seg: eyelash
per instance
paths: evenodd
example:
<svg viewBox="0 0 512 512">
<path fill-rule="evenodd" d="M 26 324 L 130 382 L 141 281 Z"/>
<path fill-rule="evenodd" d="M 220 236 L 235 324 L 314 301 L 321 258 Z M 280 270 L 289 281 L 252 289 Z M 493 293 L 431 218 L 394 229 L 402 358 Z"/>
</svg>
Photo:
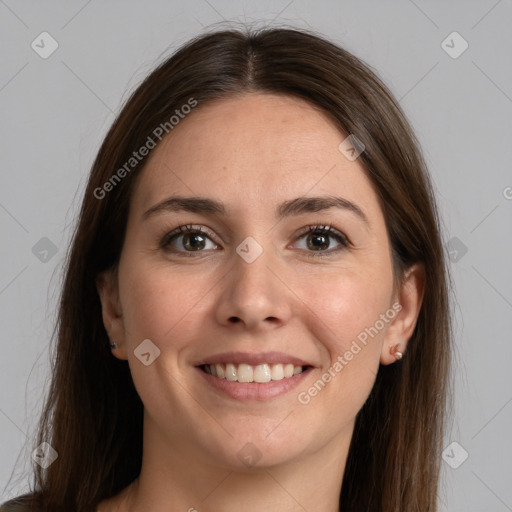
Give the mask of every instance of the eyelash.
<svg viewBox="0 0 512 512">
<path fill-rule="evenodd" d="M 302 229 L 295 239 L 299 239 L 307 235 L 313 233 L 319 235 L 328 235 L 336 239 L 341 247 L 323 251 L 306 251 L 313 257 L 325 257 L 337 252 L 347 249 L 351 244 L 347 237 L 341 232 L 332 227 L 332 225 L 310 225 Z M 218 245 L 213 239 L 214 235 L 208 229 L 201 226 L 187 225 L 183 225 L 168 233 L 161 239 L 160 248 L 164 249 L 168 249 L 170 243 L 180 236 L 189 233 L 206 235 L 212 242 Z M 203 251 L 183 251 L 171 250 L 170 252 L 188 257 L 192 257 L 198 252 L 205 252 Z"/>
</svg>

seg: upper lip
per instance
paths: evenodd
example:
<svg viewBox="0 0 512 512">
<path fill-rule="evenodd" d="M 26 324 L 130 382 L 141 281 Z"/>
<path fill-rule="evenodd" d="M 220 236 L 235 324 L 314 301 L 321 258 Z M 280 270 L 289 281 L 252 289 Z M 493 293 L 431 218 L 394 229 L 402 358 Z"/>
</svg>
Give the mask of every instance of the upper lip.
<svg viewBox="0 0 512 512">
<path fill-rule="evenodd" d="M 272 364 L 294 364 L 294 366 L 313 366 L 312 364 L 292 355 L 281 352 L 271 351 L 273 352 L 262 352 L 258 353 L 242 352 L 225 352 L 206 357 L 194 366 L 200 366 L 206 364 L 213 364 L 228 363 L 239 364 L 243 363 L 253 365 L 253 366 L 265 363 Z"/>
</svg>

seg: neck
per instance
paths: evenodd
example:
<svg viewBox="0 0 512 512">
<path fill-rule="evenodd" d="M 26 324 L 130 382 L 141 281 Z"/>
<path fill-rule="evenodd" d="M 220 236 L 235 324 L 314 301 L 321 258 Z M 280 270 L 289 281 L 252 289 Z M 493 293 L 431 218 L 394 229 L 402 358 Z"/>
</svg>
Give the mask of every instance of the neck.
<svg viewBox="0 0 512 512">
<path fill-rule="evenodd" d="M 221 510 L 225 512 L 239 512 L 242 505 L 245 512 L 259 512 L 263 510 L 278 510 L 282 512 L 312 511 L 319 512 L 338 512 L 341 485 L 353 428 L 353 424 L 337 438 L 313 453 L 282 464 L 241 469 L 231 468 L 220 463 L 216 464 L 184 443 L 177 446 L 167 446 L 168 442 L 146 416 L 144 426 L 144 452 L 140 476 L 120 496 L 123 505 L 117 504 L 118 512 L 131 512 L 167 510 L 189 512 L 211 512 Z"/>
</svg>

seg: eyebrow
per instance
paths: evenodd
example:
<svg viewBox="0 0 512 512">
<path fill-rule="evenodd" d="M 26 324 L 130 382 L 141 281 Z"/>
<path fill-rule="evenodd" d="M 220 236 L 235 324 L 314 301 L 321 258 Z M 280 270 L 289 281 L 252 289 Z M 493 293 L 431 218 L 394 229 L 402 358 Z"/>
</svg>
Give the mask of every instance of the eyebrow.
<svg viewBox="0 0 512 512">
<path fill-rule="evenodd" d="M 279 221 L 286 217 L 325 210 L 332 208 L 337 208 L 349 211 L 359 217 L 365 224 L 370 225 L 368 218 L 360 207 L 356 204 L 346 199 L 336 196 L 322 196 L 318 197 L 301 197 L 283 202 L 276 210 L 276 216 Z M 145 220 L 152 216 L 162 212 L 172 212 L 185 211 L 195 213 L 208 214 L 227 215 L 227 209 L 223 203 L 212 199 L 201 197 L 190 197 L 174 196 L 165 199 L 151 207 L 143 213 L 142 218 Z"/>
</svg>

